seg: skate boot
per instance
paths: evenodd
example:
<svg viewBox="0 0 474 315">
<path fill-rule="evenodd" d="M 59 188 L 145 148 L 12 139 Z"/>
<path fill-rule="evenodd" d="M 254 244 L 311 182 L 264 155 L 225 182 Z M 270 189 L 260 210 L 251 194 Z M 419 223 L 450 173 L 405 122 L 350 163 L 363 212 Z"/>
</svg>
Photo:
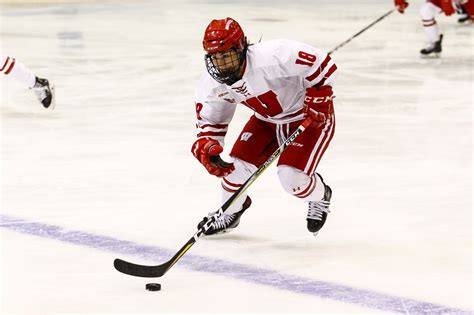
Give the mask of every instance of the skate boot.
<svg viewBox="0 0 474 315">
<path fill-rule="evenodd" d="M 308 204 L 307 224 L 307 228 L 315 237 L 326 222 L 327 215 L 330 211 L 329 210 L 330 201 L 332 196 L 332 192 L 331 188 L 323 182 L 325 188 L 325 192 L 322 200 L 318 201 L 309 201 Z M 322 181 L 322 177 L 318 174 L 318 177 L 319 175 Z"/>
<path fill-rule="evenodd" d="M 424 56 L 428 56 L 432 55 L 439 56 L 439 52 L 440 54 L 442 50 L 442 44 L 443 34 L 440 34 L 439 39 L 439 40 L 433 43 L 431 43 L 425 48 L 420 51 L 421 55 Z"/>
<path fill-rule="evenodd" d="M 42 78 L 36 77 L 36 81 L 34 86 L 32 88 L 34 91 L 38 99 L 42 104 L 45 108 L 53 109 L 55 105 L 54 85 L 50 84 L 48 80 Z"/>
<path fill-rule="evenodd" d="M 461 4 L 457 3 L 455 3 L 455 8 L 457 12 L 460 16 L 458 19 L 458 23 L 462 24 L 470 19 L 470 17 L 467 11 Z"/>
<path fill-rule="evenodd" d="M 212 223 L 210 227 L 204 234 L 209 236 L 210 235 L 214 235 L 229 232 L 239 225 L 240 221 L 240 218 L 247 208 L 248 209 L 250 207 L 252 202 L 250 197 L 248 195 L 245 201 L 242 206 L 241 210 L 237 212 L 232 214 L 228 214 L 224 212 L 216 221 Z M 198 224 L 197 228 L 199 229 L 208 221 L 211 216 L 215 214 L 215 212 L 209 213 L 207 217 L 204 217 L 202 221 Z"/>
<path fill-rule="evenodd" d="M 468 14 L 464 14 L 459 18 L 458 19 L 458 23 L 463 24 L 465 22 L 470 20 L 470 16 Z"/>
</svg>

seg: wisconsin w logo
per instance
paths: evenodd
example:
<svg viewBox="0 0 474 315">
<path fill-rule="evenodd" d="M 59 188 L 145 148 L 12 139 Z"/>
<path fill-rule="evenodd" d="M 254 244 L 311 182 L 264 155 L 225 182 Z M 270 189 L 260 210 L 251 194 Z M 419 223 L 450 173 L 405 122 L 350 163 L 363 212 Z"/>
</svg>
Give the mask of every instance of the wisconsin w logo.
<svg viewBox="0 0 474 315">
<path fill-rule="evenodd" d="M 241 136 L 240 141 L 248 141 L 249 139 L 253 134 L 249 132 L 244 132 Z"/>
</svg>

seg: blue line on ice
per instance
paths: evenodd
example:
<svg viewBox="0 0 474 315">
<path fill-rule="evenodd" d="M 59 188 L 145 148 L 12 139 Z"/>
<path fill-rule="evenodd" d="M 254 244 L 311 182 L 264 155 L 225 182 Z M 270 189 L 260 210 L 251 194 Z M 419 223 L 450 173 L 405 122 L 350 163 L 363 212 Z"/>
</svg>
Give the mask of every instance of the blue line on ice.
<svg viewBox="0 0 474 315">
<path fill-rule="evenodd" d="M 240 264 L 217 259 L 207 258 L 202 256 L 187 254 L 178 262 L 177 266 L 186 268 L 193 271 L 207 272 L 250 282 L 296 293 L 302 293 L 314 296 L 357 305 L 383 311 L 412 314 L 472 314 L 471 311 L 464 310 L 402 297 L 379 293 L 372 291 L 302 277 L 259 268 L 249 265 Z M 163 262 L 171 257 L 176 252 L 156 246 L 146 246 L 131 242 L 75 230 L 67 230 L 59 226 L 30 221 L 6 215 L 0 215 L 0 227 L 22 233 L 61 241 L 77 245 L 85 246 L 104 251 L 144 258 L 151 261 Z"/>
</svg>

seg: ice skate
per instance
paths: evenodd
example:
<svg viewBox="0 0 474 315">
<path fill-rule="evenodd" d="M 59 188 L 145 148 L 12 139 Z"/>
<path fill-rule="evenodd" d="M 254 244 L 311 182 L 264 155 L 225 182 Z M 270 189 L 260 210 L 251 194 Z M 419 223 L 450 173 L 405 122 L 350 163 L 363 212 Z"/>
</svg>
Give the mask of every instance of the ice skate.
<svg viewBox="0 0 474 315">
<path fill-rule="evenodd" d="M 458 18 L 458 23 L 462 24 L 466 22 L 470 21 L 470 16 L 467 14 L 462 14 L 464 15 L 460 15 L 462 16 Z"/>
<path fill-rule="evenodd" d="M 34 86 L 32 88 L 36 94 L 37 97 L 44 107 L 49 109 L 53 109 L 55 105 L 55 100 L 54 85 L 50 84 L 48 80 L 46 79 L 36 77 L 36 81 Z"/>
<path fill-rule="evenodd" d="M 422 56 L 423 57 L 439 57 L 442 50 L 442 44 L 443 34 L 441 34 L 440 33 L 439 40 L 433 43 L 431 43 L 425 48 L 423 48 L 420 52 L 420 53 Z"/>
<path fill-rule="evenodd" d="M 332 196 L 332 192 L 331 188 L 323 182 L 325 188 L 325 192 L 322 200 L 318 201 L 309 201 L 308 204 L 307 225 L 307 229 L 315 236 L 317 235 L 320 229 L 324 226 L 327 216 L 330 211 L 329 210 L 330 201 Z M 318 174 L 318 177 L 319 175 L 322 181 L 322 177 Z"/>
<path fill-rule="evenodd" d="M 458 19 L 458 23 L 462 24 L 465 22 L 470 20 L 470 17 L 467 11 L 461 4 L 457 3 L 455 3 L 456 10 L 457 12 L 460 16 Z"/>
<path fill-rule="evenodd" d="M 204 234 L 209 236 L 210 235 L 215 235 L 224 233 L 229 232 L 239 225 L 240 221 L 240 218 L 247 208 L 248 209 L 250 207 L 252 202 L 248 195 L 245 201 L 242 206 L 241 210 L 237 212 L 232 214 L 228 214 L 224 212 L 216 221 L 212 223 L 210 227 Z M 199 229 L 208 221 L 211 216 L 215 214 L 215 212 L 209 213 L 207 217 L 204 217 L 202 221 L 198 224 L 197 228 Z"/>
</svg>

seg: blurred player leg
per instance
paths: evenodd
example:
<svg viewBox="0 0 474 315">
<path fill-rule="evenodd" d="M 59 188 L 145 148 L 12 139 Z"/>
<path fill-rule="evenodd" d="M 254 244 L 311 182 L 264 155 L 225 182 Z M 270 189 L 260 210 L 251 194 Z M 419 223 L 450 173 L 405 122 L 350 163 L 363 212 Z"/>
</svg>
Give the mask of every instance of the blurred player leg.
<svg viewBox="0 0 474 315">
<path fill-rule="evenodd" d="M 35 85 L 36 77 L 34 73 L 30 70 L 23 64 L 14 58 L 8 56 L 4 56 L 0 54 L 0 72 L 5 75 L 5 79 L 11 79 L 16 80 L 21 83 L 27 88 L 31 88 Z"/>
<path fill-rule="evenodd" d="M 458 20 L 458 22 L 463 23 L 467 21 L 469 21 L 472 23 L 474 23 L 474 0 L 460 0 L 460 5 L 465 15 L 466 16 L 464 16 Z"/>
<path fill-rule="evenodd" d="M 435 19 L 435 15 L 442 12 L 441 8 L 437 6 L 430 2 L 425 2 L 420 9 L 420 14 L 423 24 L 428 43 L 426 47 L 419 52 L 423 55 L 437 54 L 441 52 L 442 50 L 441 44 L 442 40 L 442 36 L 440 33 L 439 26 Z"/>
<path fill-rule="evenodd" d="M 38 99 L 46 109 L 47 108 L 53 109 L 55 100 L 54 97 L 54 86 L 49 83 L 47 79 L 38 78 L 35 74 L 22 63 L 12 57 L 6 56 L 0 54 L 0 73 L 4 74 L 7 79 L 12 79 L 23 84 L 26 88 L 33 89 Z"/>
</svg>

